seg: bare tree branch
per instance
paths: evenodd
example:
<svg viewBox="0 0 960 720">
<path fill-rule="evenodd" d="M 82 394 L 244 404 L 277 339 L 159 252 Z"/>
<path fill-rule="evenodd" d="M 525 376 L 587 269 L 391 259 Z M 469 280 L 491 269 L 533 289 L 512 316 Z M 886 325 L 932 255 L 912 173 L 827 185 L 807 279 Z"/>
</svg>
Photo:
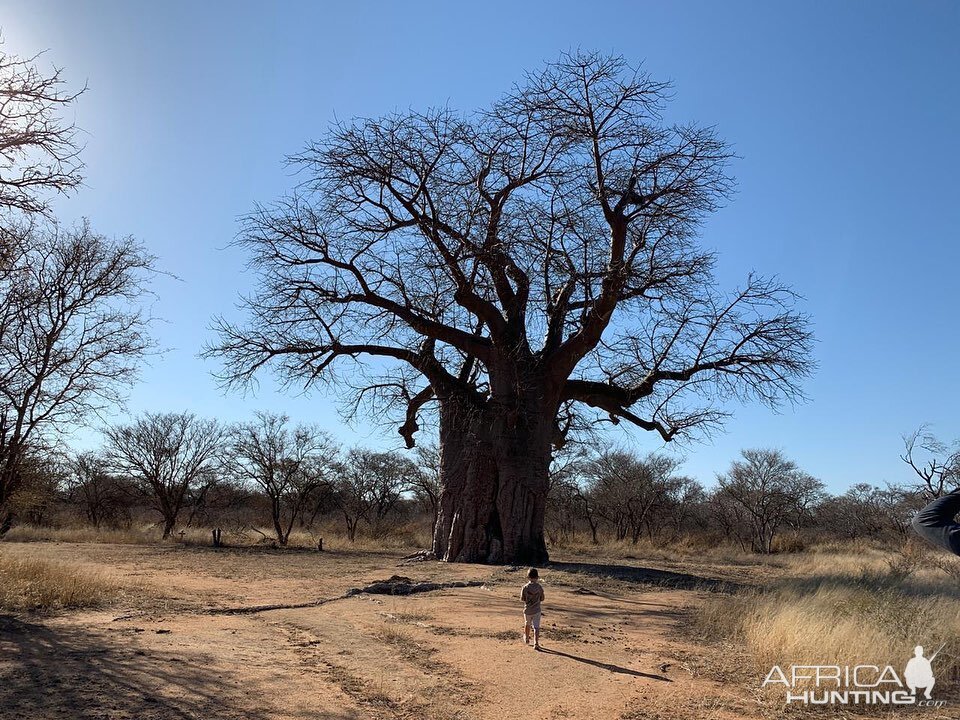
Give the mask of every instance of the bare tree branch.
<svg viewBox="0 0 960 720">
<path fill-rule="evenodd" d="M 62 69 L 56 68 L 45 74 L 38 66 L 41 55 L 23 58 L 0 51 L 0 209 L 30 214 L 47 212 L 49 208 L 49 193 L 68 193 L 80 185 L 82 165 L 79 159 L 80 147 L 75 126 L 59 117 L 86 89 L 71 93 L 65 91 Z"/>
</svg>

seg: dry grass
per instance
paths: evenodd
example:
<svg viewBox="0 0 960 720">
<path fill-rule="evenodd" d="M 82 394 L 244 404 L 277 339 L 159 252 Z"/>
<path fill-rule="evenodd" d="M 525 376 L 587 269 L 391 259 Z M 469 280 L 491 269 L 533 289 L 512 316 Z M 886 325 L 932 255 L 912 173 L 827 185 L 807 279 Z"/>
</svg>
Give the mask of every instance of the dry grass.
<svg viewBox="0 0 960 720">
<path fill-rule="evenodd" d="M 81 543 L 85 542 L 98 543 L 143 544 L 158 542 L 160 538 L 160 532 L 151 532 L 147 528 L 115 529 L 99 529 L 85 526 L 81 527 L 54 528 L 29 525 L 16 525 L 4 536 L 4 540 L 10 542 L 62 542 Z"/>
<path fill-rule="evenodd" d="M 468 706 L 478 702 L 481 696 L 479 688 L 472 682 L 464 678 L 458 669 L 438 658 L 436 648 L 417 638 L 414 632 L 402 626 L 387 622 L 375 631 L 376 639 L 397 653 L 402 660 L 416 667 L 436 683 L 430 687 L 425 687 L 417 694 L 412 707 L 407 708 L 413 718 L 458 719 L 471 716 L 450 705 L 452 699 L 455 705 Z M 516 633 L 510 633 L 512 640 L 517 638 Z M 428 629 L 435 634 L 437 629 L 432 627 Z"/>
<path fill-rule="evenodd" d="M 781 563 L 782 555 L 764 556 L 742 550 L 738 547 L 727 543 L 717 542 L 715 538 L 704 537 L 684 537 L 668 543 L 654 542 L 642 537 L 636 544 L 629 541 L 604 540 L 597 544 L 592 544 L 587 537 L 580 537 L 575 541 L 567 541 L 550 544 L 550 554 L 609 560 L 642 560 L 672 563 L 685 563 L 692 560 L 728 565 L 744 565 L 748 566 L 777 565 Z"/>
<path fill-rule="evenodd" d="M 389 613 L 383 613 L 389 622 L 412 624 L 426 623 L 434 619 L 434 616 L 428 613 L 420 612 L 391 612 Z"/>
<path fill-rule="evenodd" d="M 415 525 L 399 527 L 383 537 L 359 535 L 352 543 L 338 526 L 328 524 L 317 527 L 310 531 L 293 531 L 288 540 L 288 547 L 298 549 L 316 549 L 319 539 L 323 539 L 325 549 L 377 550 L 403 550 L 430 547 L 430 534 Z M 127 529 L 99 529 L 87 526 L 67 527 L 41 527 L 23 524 L 13 527 L 3 539 L 12 542 L 51 542 L 139 544 L 157 544 L 163 542 L 160 529 L 154 525 L 135 526 Z M 225 545 L 236 547 L 263 545 L 277 545 L 273 530 L 265 528 L 245 528 L 241 529 L 224 529 L 222 538 Z M 208 546 L 212 544 L 211 528 L 185 528 L 176 530 L 166 543 L 197 546 Z"/>
<path fill-rule="evenodd" d="M 396 625 L 386 624 L 377 630 L 376 637 L 379 641 L 398 650 L 403 657 L 412 660 L 418 660 L 430 655 L 432 650 L 419 643 L 410 632 Z"/>
<path fill-rule="evenodd" d="M 96 574 L 75 569 L 65 564 L 35 559 L 17 559 L 0 554 L 0 609 L 16 611 L 28 610 L 95 607 L 107 604 L 119 595 L 119 587 Z"/>
<path fill-rule="evenodd" d="M 737 595 L 712 598 L 697 609 L 696 631 L 724 646 L 721 674 L 734 674 L 740 666 L 740 679 L 756 687 L 773 665 L 854 665 L 865 663 L 902 668 L 918 643 L 928 649 L 928 654 L 946 643 L 935 664 L 937 676 L 953 685 L 960 676 L 960 588 L 949 567 L 917 545 L 908 545 L 897 553 L 864 546 L 851 553 L 849 547 L 827 548 L 792 559 L 784 575 L 763 588 L 746 591 Z M 770 691 L 782 700 L 782 686 Z"/>
</svg>

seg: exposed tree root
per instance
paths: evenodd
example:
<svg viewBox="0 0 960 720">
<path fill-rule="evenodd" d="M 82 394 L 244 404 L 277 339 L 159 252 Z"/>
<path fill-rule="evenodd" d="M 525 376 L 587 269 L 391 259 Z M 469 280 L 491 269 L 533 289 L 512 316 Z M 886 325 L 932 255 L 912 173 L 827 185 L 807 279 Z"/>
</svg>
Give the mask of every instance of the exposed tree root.
<svg viewBox="0 0 960 720">
<path fill-rule="evenodd" d="M 406 577 L 394 575 L 389 579 L 372 583 L 362 588 L 353 588 L 339 596 L 307 602 L 288 604 L 274 604 L 225 608 L 212 608 L 204 610 L 202 614 L 215 615 L 229 615 L 252 614 L 276 610 L 297 609 L 322 606 L 328 603 L 349 598 L 361 594 L 406 595 L 452 588 L 477 587 L 485 584 L 480 581 L 426 582 L 416 582 Z"/>
</svg>

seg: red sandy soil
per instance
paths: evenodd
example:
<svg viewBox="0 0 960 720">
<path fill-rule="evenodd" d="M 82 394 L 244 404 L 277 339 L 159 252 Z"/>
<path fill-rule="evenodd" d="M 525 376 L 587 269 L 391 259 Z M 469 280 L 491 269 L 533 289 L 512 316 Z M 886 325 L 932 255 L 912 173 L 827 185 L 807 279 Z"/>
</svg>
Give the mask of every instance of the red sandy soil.
<svg viewBox="0 0 960 720">
<path fill-rule="evenodd" d="M 55 543 L 3 543 L 0 551 L 15 556 L 55 559 L 97 572 L 127 588 L 110 609 L 77 612 L 0 614 L 0 718 L 108 720 L 212 719 L 469 718 L 505 720 L 516 718 L 714 718 L 724 720 L 756 716 L 756 705 L 738 684 L 722 684 L 700 670 L 698 642 L 685 631 L 690 607 L 710 599 L 716 578 L 733 579 L 740 569 L 668 571 L 648 576 L 641 562 L 574 564 L 575 557 L 542 571 L 545 594 L 541 653 L 522 643 L 521 569 L 429 562 L 403 563 L 399 553 L 334 551 L 325 553 L 247 549 Z M 409 596 L 360 594 L 312 606 L 233 614 L 227 611 L 263 605 L 299 605 L 342 596 L 346 590 L 397 574 L 419 581 L 481 580 L 482 587 L 452 588 Z"/>
</svg>

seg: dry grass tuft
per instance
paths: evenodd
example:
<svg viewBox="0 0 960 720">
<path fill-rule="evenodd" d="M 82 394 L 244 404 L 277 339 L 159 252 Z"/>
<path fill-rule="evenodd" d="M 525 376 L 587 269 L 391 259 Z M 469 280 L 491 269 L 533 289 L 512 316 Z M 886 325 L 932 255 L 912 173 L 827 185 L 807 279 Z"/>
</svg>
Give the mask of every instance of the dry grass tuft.
<svg viewBox="0 0 960 720">
<path fill-rule="evenodd" d="M 408 661 L 420 666 L 426 666 L 429 670 L 431 665 L 430 661 L 431 657 L 437 650 L 417 641 L 415 637 L 406 629 L 395 624 L 385 624 L 376 631 L 376 638 L 381 642 L 396 649 L 403 658 Z"/>
<path fill-rule="evenodd" d="M 434 619 L 434 615 L 423 612 L 393 612 L 384 614 L 388 622 L 412 624 L 421 624 L 426 623 Z"/>
<path fill-rule="evenodd" d="M 35 559 L 16 559 L 0 554 L 0 609 L 11 611 L 95 607 L 107 604 L 119 594 L 119 587 L 92 573 L 75 569 L 64 564 Z"/>
</svg>

